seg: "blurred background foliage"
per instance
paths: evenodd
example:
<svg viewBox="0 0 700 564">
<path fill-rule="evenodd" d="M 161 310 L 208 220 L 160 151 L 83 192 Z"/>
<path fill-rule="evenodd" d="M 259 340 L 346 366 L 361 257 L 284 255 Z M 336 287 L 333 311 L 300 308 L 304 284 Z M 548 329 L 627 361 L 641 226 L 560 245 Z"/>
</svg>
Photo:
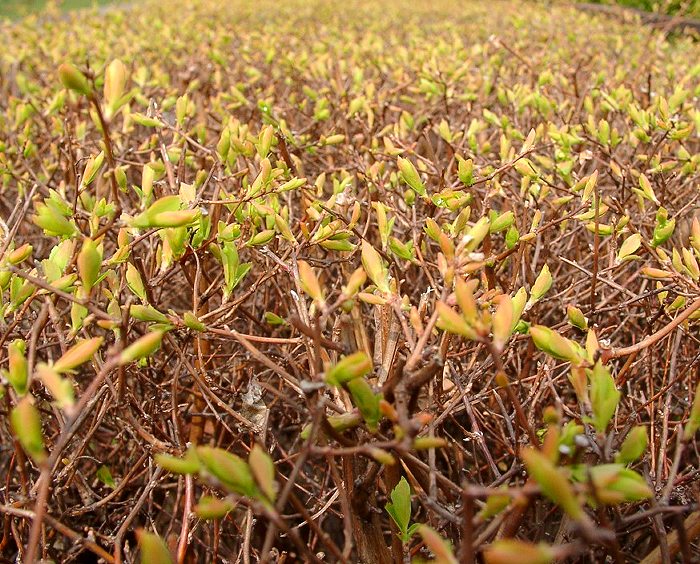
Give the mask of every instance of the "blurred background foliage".
<svg viewBox="0 0 700 564">
<path fill-rule="evenodd" d="M 0 0 L 0 17 L 13 19 L 41 12 L 57 10 L 69 10 L 99 6 L 115 3 L 115 0 Z"/>
<path fill-rule="evenodd" d="M 700 0 L 587 0 L 591 3 L 612 5 L 616 4 L 622 6 L 652 12 L 657 12 L 663 14 L 691 16 L 697 17 L 700 16 Z"/>
<path fill-rule="evenodd" d="M 124 0 L 0 0 L 0 18 L 7 18 L 14 19 L 32 14 L 55 10 L 61 10 L 65 11 L 117 3 Z M 700 0 L 588 0 L 588 3 L 611 5 L 615 5 L 647 11 L 665 14 L 700 17 Z M 579 3 L 573 0 L 559 0 L 563 3 Z"/>
</svg>

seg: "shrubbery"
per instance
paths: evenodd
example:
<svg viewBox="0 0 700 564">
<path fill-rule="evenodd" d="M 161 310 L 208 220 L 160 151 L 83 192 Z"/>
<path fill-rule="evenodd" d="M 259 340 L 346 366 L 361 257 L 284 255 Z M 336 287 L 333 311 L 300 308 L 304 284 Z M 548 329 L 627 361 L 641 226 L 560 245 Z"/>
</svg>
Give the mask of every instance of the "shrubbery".
<svg viewBox="0 0 700 564">
<path fill-rule="evenodd" d="M 651 12 L 655 12 L 663 14 L 680 15 L 688 15 L 697 16 L 700 12 L 700 3 L 696 0 L 663 0 L 659 1 L 655 0 L 592 0 L 591 3 L 602 4 L 617 4 L 621 6 Z"/>
<path fill-rule="evenodd" d="M 700 158 L 699 49 L 690 39 L 664 37 L 568 9 L 442 0 L 415 7 L 399 2 L 231 2 L 203 0 L 84 12 L 41 22 L 27 18 L 3 29 L 0 68 L 0 327 L 2 382 L 3 553 L 25 559 L 73 560 L 82 551 L 113 562 L 142 561 L 307 561 L 398 562 L 431 557 L 437 561 L 546 562 L 567 557 L 574 560 L 691 558 L 698 529 L 696 432 L 700 424 L 697 323 L 700 312 L 700 224 L 696 218 Z"/>
</svg>

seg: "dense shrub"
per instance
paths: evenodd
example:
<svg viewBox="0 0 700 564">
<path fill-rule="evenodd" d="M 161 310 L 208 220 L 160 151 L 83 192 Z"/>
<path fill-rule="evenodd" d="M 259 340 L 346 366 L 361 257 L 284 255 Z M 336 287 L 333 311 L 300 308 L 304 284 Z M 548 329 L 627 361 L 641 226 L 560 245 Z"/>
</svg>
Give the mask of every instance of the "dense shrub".
<svg viewBox="0 0 700 564">
<path fill-rule="evenodd" d="M 698 46 L 680 36 L 670 43 L 642 27 L 626 27 L 570 9 L 441 0 L 415 6 L 396 1 L 201 2 L 161 2 L 15 23 L 2 29 L 0 63 L 0 365 L 3 369 L 1 552 L 20 559 L 70 561 L 90 552 L 108 561 L 135 561 L 140 549 L 145 561 L 309 561 L 396 562 L 433 557 L 438 561 L 543 562 L 564 558 L 582 561 L 691 558 L 699 529 L 697 428 L 700 424 L 697 323 L 700 312 L 700 224 L 697 219 L 700 120 Z"/>
<path fill-rule="evenodd" d="M 624 7 L 651 12 L 655 12 L 672 15 L 690 15 L 697 16 L 700 12 L 700 3 L 696 0 L 664 0 L 660 1 L 654 0 L 592 0 L 591 3 L 598 4 L 616 4 Z"/>
</svg>

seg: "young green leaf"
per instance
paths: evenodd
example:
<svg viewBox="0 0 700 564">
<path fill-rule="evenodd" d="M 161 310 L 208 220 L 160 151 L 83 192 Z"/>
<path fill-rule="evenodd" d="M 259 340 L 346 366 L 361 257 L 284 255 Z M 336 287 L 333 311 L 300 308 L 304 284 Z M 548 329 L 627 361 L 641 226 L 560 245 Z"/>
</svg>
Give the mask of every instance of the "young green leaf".
<svg viewBox="0 0 700 564">
<path fill-rule="evenodd" d="M 578 365 L 582 359 L 578 349 L 574 342 L 562 336 L 555 331 L 547 327 L 539 325 L 534 325 L 529 328 L 529 333 L 535 345 L 540 349 L 556 359 L 568 361 Z"/>
<path fill-rule="evenodd" d="M 84 169 L 82 178 L 81 179 L 81 183 L 82 187 L 87 187 L 95 180 L 104 162 L 105 157 L 104 152 L 101 152 L 97 155 L 89 158 Z"/>
<path fill-rule="evenodd" d="M 212 496 L 203 496 L 193 510 L 199 518 L 206 520 L 211 520 L 222 519 L 236 507 L 232 500 L 226 499 L 219 499 Z"/>
<path fill-rule="evenodd" d="M 44 447 L 44 443 L 39 412 L 34 406 L 32 396 L 26 395 L 20 401 L 11 411 L 10 420 L 13 431 L 23 449 L 37 464 L 41 464 L 46 460 L 48 456 Z"/>
<path fill-rule="evenodd" d="M 615 462 L 628 465 L 640 458 L 646 450 L 648 442 L 647 430 L 645 426 L 640 425 L 634 427 L 628 434 L 615 457 Z"/>
<path fill-rule="evenodd" d="M 357 352 L 345 357 L 332 367 L 326 371 L 326 382 L 332 386 L 339 386 L 353 379 L 363 377 L 371 371 L 372 367 L 371 359 L 362 351 Z"/>
<path fill-rule="evenodd" d="M 394 456 L 385 450 L 380 448 L 371 447 L 368 453 L 373 459 L 383 465 L 387 466 L 391 466 L 396 464 L 396 460 Z"/>
<path fill-rule="evenodd" d="M 155 352 L 159 348 L 164 335 L 164 331 L 152 331 L 137 340 L 122 351 L 119 358 L 119 364 L 124 365 L 148 357 Z"/>
<path fill-rule="evenodd" d="M 379 407 L 379 403 L 381 395 L 375 393 L 369 383 L 363 378 L 355 378 L 346 382 L 345 385 L 352 396 L 353 402 L 360 411 L 370 432 L 376 432 L 381 415 Z"/>
<path fill-rule="evenodd" d="M 490 233 L 497 233 L 509 229 L 513 225 L 515 218 L 513 211 L 507 211 L 497 217 L 490 222 L 489 229 Z"/>
<path fill-rule="evenodd" d="M 407 543 L 409 539 L 408 535 L 408 531 L 410 523 L 411 513 L 411 495 L 410 486 L 404 476 L 390 493 L 391 502 L 387 503 L 385 507 L 388 512 L 398 527 L 402 541 Z"/>
<path fill-rule="evenodd" d="M 324 303 L 324 298 L 320 283 L 316 275 L 310 265 L 306 261 L 300 260 L 297 263 L 299 274 L 300 284 L 303 291 L 316 302 L 320 304 Z"/>
<path fill-rule="evenodd" d="M 439 535 L 434 529 L 424 524 L 420 524 L 416 530 L 421 536 L 425 544 L 435 557 L 435 562 L 441 564 L 457 564 L 458 561 L 454 555 L 450 543 Z"/>
<path fill-rule="evenodd" d="M 6 377 L 9 382 L 19 396 L 23 396 L 27 393 L 28 373 L 28 362 L 25 355 L 26 343 L 22 339 L 17 339 L 8 344 L 8 354 L 9 368 Z"/>
<path fill-rule="evenodd" d="M 495 313 L 492 318 L 492 329 L 494 345 L 498 350 L 502 350 L 505 344 L 511 336 L 513 325 L 513 304 L 510 295 L 502 294 Z"/>
<path fill-rule="evenodd" d="M 474 181 L 473 175 L 474 169 L 474 164 L 472 159 L 465 159 L 457 154 L 458 166 L 458 176 L 459 180 L 463 183 L 465 187 L 471 187 Z"/>
<path fill-rule="evenodd" d="M 355 295 L 359 291 L 366 281 L 367 277 L 366 273 L 363 267 L 358 267 L 350 276 L 346 284 L 343 288 L 342 293 L 347 297 L 351 297 Z"/>
<path fill-rule="evenodd" d="M 700 427 L 700 384 L 697 384 L 696 390 L 693 403 L 691 408 L 690 415 L 684 430 L 684 440 L 688 441 L 691 440 Z"/>
<path fill-rule="evenodd" d="M 362 244 L 362 264 L 368 276 L 381 292 L 386 294 L 390 293 L 388 274 L 387 270 L 380 255 L 372 245 L 363 239 Z"/>
<path fill-rule="evenodd" d="M 195 449 L 189 449 L 182 458 L 172 456 L 166 453 L 157 453 L 154 458 L 156 463 L 167 471 L 176 474 L 193 474 L 197 472 L 201 469 L 201 465 L 196 455 Z"/>
<path fill-rule="evenodd" d="M 615 385 L 615 382 L 608 368 L 598 361 L 591 372 L 590 377 L 590 392 L 591 406 L 593 414 L 593 423 L 597 431 L 601 433 L 605 432 L 609 422 L 616 410 L 621 394 Z"/>
<path fill-rule="evenodd" d="M 168 324 L 169 320 L 167 316 L 149 305 L 142 305 L 138 304 L 131 306 L 129 312 L 131 317 L 139 321 L 152 322 L 164 324 Z"/>
<path fill-rule="evenodd" d="M 591 467 L 580 465 L 574 466 L 572 470 L 572 477 L 577 481 L 583 483 L 591 482 L 596 491 L 589 500 L 593 506 L 598 502 L 608 505 L 616 505 L 621 503 L 638 501 L 652 497 L 653 493 L 645 479 L 635 471 L 627 468 L 622 464 L 602 464 Z"/>
<path fill-rule="evenodd" d="M 521 455 L 530 476 L 536 481 L 544 495 L 563 509 L 574 521 L 579 521 L 585 518 L 585 514 L 570 484 L 567 479 L 548 457 L 533 448 L 529 447 L 522 450 Z"/>
<path fill-rule="evenodd" d="M 424 197 L 427 193 L 425 186 L 420 178 L 418 172 L 412 162 L 407 159 L 398 156 L 397 162 L 403 182 L 407 185 L 419 195 Z"/>
<path fill-rule="evenodd" d="M 635 256 L 634 254 L 641 245 L 642 238 L 639 233 L 635 233 L 627 238 L 620 247 L 618 251 L 617 258 L 618 262 L 621 262 L 633 259 Z"/>
<path fill-rule="evenodd" d="M 511 497 L 506 491 L 502 494 L 493 494 L 488 496 L 484 506 L 478 514 L 479 518 L 483 521 L 489 519 L 504 510 L 511 503 Z"/>
<path fill-rule="evenodd" d="M 248 463 L 254 477 L 260 489 L 270 502 L 274 502 L 277 492 L 277 484 L 275 481 L 275 468 L 274 463 L 269 454 L 256 444 L 251 450 L 248 459 Z"/>
<path fill-rule="evenodd" d="M 169 550 L 165 541 L 155 534 L 146 532 L 144 529 L 138 529 L 136 534 L 140 550 L 141 564 L 173 564 L 173 560 Z"/>
<path fill-rule="evenodd" d="M 487 546 L 484 550 L 484 561 L 488 564 L 512 564 L 516 562 L 519 564 L 549 564 L 555 561 L 556 553 L 550 546 L 543 543 L 535 544 L 516 539 L 501 539 Z"/>
<path fill-rule="evenodd" d="M 73 65 L 68 63 L 64 63 L 59 66 L 58 71 L 59 77 L 64 87 L 66 88 L 87 96 L 91 94 L 91 88 L 85 75 Z"/>
<path fill-rule="evenodd" d="M 63 378 L 53 367 L 43 363 L 39 363 L 35 370 L 38 378 L 52 395 L 58 407 L 62 409 L 70 410 L 75 405 L 75 392 L 71 381 L 67 378 Z"/>
<path fill-rule="evenodd" d="M 116 489 L 116 483 L 113 477 L 109 468 L 105 465 L 101 465 L 98 469 L 96 473 L 96 477 L 104 484 L 108 487 L 112 489 Z"/>
<path fill-rule="evenodd" d="M 132 292 L 143 302 L 147 301 L 146 289 L 142 279 L 138 270 L 133 264 L 129 262 L 126 267 L 126 279 L 127 285 Z"/>
<path fill-rule="evenodd" d="M 127 75 L 127 70 L 125 65 L 119 60 L 115 58 L 107 67 L 105 71 L 104 90 L 104 98 L 106 107 L 105 111 L 107 118 L 110 118 L 119 108 L 123 98 Z"/>
<path fill-rule="evenodd" d="M 244 496 L 253 497 L 257 497 L 258 489 L 249 465 L 241 458 L 220 448 L 209 447 L 202 446 L 196 448 L 196 454 L 202 464 L 203 469 L 209 474 L 216 478 L 222 485 L 231 491 Z"/>
<path fill-rule="evenodd" d="M 463 336 L 469 339 L 477 339 L 476 331 L 471 327 L 464 317 L 460 315 L 446 304 L 442 302 L 437 302 L 436 306 L 438 313 L 438 319 L 436 325 L 441 330 L 451 333 Z"/>
<path fill-rule="evenodd" d="M 444 438 L 432 436 L 422 436 L 414 438 L 412 447 L 416 450 L 426 450 L 446 447 L 448 443 Z"/>
<path fill-rule="evenodd" d="M 10 253 L 9 253 L 7 257 L 7 261 L 12 265 L 17 265 L 21 263 L 30 257 L 31 257 L 33 250 L 33 246 L 27 243 L 25 243 Z"/>
<path fill-rule="evenodd" d="M 540 272 L 531 289 L 529 298 L 526 305 L 526 310 L 528 309 L 543 297 L 552 286 L 553 280 L 548 266 L 546 263 Z"/>
<path fill-rule="evenodd" d="M 476 325 L 478 321 L 478 308 L 474 294 L 480 282 L 476 279 L 464 280 L 460 277 L 456 277 L 455 282 L 455 295 L 463 317 L 470 326 Z"/>
<path fill-rule="evenodd" d="M 206 329 L 206 325 L 199 320 L 195 314 L 190 311 L 186 311 L 183 315 L 183 322 L 188 328 L 198 332 L 204 332 Z"/>
<path fill-rule="evenodd" d="M 650 182 L 646 176 L 647 175 L 641 174 L 639 178 L 639 192 L 641 196 L 659 205 L 659 201 L 656 196 Z"/>
<path fill-rule="evenodd" d="M 70 372 L 82 364 L 91 360 L 104 341 L 104 337 L 97 337 L 89 339 L 81 340 L 62 355 L 59 359 L 53 366 L 54 371 L 60 373 Z"/>
<path fill-rule="evenodd" d="M 77 263 L 81 281 L 87 292 L 91 290 L 98 278 L 102 259 L 102 255 L 95 242 L 90 239 L 86 239 L 78 255 Z"/>
<path fill-rule="evenodd" d="M 358 427 L 362 423 L 363 419 L 360 413 L 353 411 L 353 412 L 336 415 L 328 416 L 327 420 L 333 429 L 339 433 Z M 311 424 L 307 424 L 302 430 L 300 434 L 301 439 L 305 440 L 309 438 L 312 427 Z"/>
<path fill-rule="evenodd" d="M 584 316 L 582 311 L 578 307 L 570 305 L 567 305 L 566 313 L 568 322 L 573 326 L 585 332 L 588 328 L 588 319 Z"/>
</svg>

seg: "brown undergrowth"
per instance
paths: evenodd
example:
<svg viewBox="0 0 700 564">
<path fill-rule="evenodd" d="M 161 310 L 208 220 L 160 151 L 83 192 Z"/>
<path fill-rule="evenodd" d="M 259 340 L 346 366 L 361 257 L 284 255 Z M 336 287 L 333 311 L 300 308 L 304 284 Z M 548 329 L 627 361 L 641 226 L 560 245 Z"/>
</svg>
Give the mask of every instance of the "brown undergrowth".
<svg viewBox="0 0 700 564">
<path fill-rule="evenodd" d="M 439 562 L 692 561 L 698 554 L 698 313 L 700 309 L 700 224 L 697 219 L 700 118 L 698 44 L 566 9 L 443 0 L 414 6 L 398 2 L 200 2 L 154 3 L 45 20 L 25 19 L 1 29 L 0 82 L 0 366 L 2 370 L 0 552 L 8 561 L 207 562 L 401 562 L 432 558 Z"/>
</svg>

